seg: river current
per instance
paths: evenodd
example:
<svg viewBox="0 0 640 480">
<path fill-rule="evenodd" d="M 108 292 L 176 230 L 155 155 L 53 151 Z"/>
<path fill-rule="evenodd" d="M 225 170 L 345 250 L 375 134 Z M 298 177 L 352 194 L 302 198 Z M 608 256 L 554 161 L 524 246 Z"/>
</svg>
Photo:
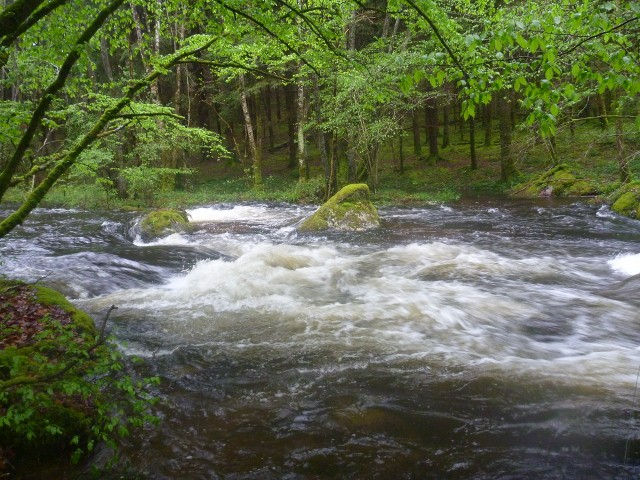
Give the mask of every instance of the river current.
<svg viewBox="0 0 640 480">
<path fill-rule="evenodd" d="M 636 385 L 640 362 L 640 223 L 615 215 L 606 208 L 573 202 L 468 199 L 448 205 L 381 209 L 382 228 L 363 232 L 296 233 L 295 224 L 314 209 L 286 204 L 232 204 L 204 206 L 189 211 L 195 230 L 146 244 L 135 237 L 134 215 L 66 210 L 40 210 L 0 244 L 2 273 L 31 281 L 38 279 L 65 292 L 77 305 L 100 319 L 113 304 L 110 325 L 124 352 L 142 358 L 141 372 L 160 376 L 158 413 L 162 424 L 125 441 L 118 469 L 124 478 L 165 479 L 530 479 L 571 479 L 636 478 L 640 475 L 640 428 Z M 93 465 L 101 465 L 109 453 L 101 450 L 82 467 L 27 472 L 25 478 L 85 478 Z"/>
</svg>

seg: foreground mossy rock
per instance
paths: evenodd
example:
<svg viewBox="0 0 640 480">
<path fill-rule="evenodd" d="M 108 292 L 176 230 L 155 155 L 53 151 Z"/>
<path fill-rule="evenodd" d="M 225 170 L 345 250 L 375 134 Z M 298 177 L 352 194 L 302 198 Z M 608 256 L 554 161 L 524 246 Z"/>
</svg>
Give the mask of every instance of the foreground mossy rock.
<svg viewBox="0 0 640 480">
<path fill-rule="evenodd" d="M 634 182 L 624 185 L 610 196 L 611 208 L 616 213 L 636 219 L 640 219 L 640 182 Z"/>
<path fill-rule="evenodd" d="M 572 197 L 593 196 L 599 194 L 599 190 L 592 181 L 584 177 L 577 168 L 567 164 L 562 164 L 554 167 L 526 183 L 515 186 L 511 191 L 512 196 L 529 198 L 538 197 Z"/>
<path fill-rule="evenodd" d="M 93 320 L 89 315 L 75 308 L 60 293 L 45 287 L 0 279 L 0 315 L 2 319 L 0 343 L 0 410 L 4 419 L 0 426 L 0 464 L 3 455 L 12 452 L 22 459 L 42 456 L 68 448 L 74 437 L 89 437 L 94 420 L 94 413 L 91 401 L 81 396 L 82 386 L 88 382 L 84 377 L 85 370 L 73 364 L 78 359 L 66 357 L 65 353 L 87 341 L 93 341 L 97 333 Z"/>
<path fill-rule="evenodd" d="M 175 233 L 183 233 L 189 231 L 190 227 L 188 215 L 185 211 L 173 209 L 163 209 L 150 212 L 142 218 L 139 225 L 140 231 L 140 236 L 145 242 Z"/>
<path fill-rule="evenodd" d="M 297 230 L 304 232 L 322 231 L 331 229 L 353 231 L 364 230 L 379 227 L 380 221 L 377 210 L 370 200 L 369 189 L 366 184 L 350 184 L 341 189 L 315 212 L 301 223 Z"/>
</svg>

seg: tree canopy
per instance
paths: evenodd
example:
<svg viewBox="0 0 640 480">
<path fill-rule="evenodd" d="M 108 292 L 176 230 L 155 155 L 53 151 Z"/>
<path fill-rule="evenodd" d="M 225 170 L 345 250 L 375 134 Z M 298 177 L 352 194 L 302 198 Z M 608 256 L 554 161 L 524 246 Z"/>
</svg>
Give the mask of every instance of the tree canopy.
<svg viewBox="0 0 640 480">
<path fill-rule="evenodd" d="M 168 0 L 100 0 L 89 4 L 81 0 L 6 0 L 0 14 L 0 201 L 10 189 L 23 189 L 23 200 L 0 224 L 0 238 L 21 223 L 60 179 L 98 183 L 122 196 L 152 194 L 155 189 L 175 187 L 181 175 L 191 172 L 194 159 L 214 160 L 228 156 L 244 165 L 258 187 L 262 186 L 262 154 L 278 148 L 273 130 L 285 132 L 290 167 L 297 166 L 302 183 L 309 177 L 309 144 L 322 163 L 327 194 L 336 190 L 338 175 L 346 181 L 366 180 L 374 191 L 378 187 L 379 150 L 413 130 L 415 155 L 421 156 L 420 113 L 424 112 L 431 164 L 437 162 L 439 130 L 446 136 L 452 120 L 469 124 L 471 165 L 475 169 L 475 124 L 481 118 L 486 131 L 493 110 L 500 125 L 502 180 L 508 182 L 517 174 L 510 132 L 519 125 L 533 129 L 552 152 L 558 130 L 589 119 L 615 123 L 620 177 L 624 182 L 634 177 L 628 166 L 637 153 L 625 150 L 625 125 L 637 121 L 640 68 L 638 37 L 640 10 L 639 2 L 590 0 L 550 2 L 439 0 L 307 0 L 179 2 Z"/>
</svg>

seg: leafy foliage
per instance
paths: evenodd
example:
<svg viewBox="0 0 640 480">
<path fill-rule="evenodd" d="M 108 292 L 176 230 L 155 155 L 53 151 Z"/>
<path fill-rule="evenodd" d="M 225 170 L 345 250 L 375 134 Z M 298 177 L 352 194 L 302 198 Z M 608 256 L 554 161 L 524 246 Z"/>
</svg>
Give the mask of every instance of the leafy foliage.
<svg viewBox="0 0 640 480">
<path fill-rule="evenodd" d="M 43 288 L 2 281 L 0 293 L 0 313 L 5 320 L 0 327 L 0 441 L 4 452 L 13 451 L 20 456 L 36 457 L 58 448 L 68 451 L 73 461 L 78 461 L 82 455 L 92 450 L 98 440 L 113 446 L 117 438 L 128 435 L 130 430 L 156 421 L 148 408 L 154 401 L 150 387 L 159 381 L 155 378 L 138 379 L 134 376 L 113 341 L 95 328 L 90 318 L 76 310 L 57 293 Z"/>
</svg>

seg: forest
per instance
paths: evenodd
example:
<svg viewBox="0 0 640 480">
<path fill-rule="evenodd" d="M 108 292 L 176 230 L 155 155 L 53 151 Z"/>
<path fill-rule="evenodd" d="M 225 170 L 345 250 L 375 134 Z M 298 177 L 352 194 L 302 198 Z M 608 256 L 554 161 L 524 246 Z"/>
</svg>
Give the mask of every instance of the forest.
<svg viewBox="0 0 640 480">
<path fill-rule="evenodd" d="M 640 442 L 633 424 L 637 389 L 640 261 L 637 246 L 640 205 L 640 2 L 621 0 L 217 0 L 0 0 L 0 475 L 43 478 L 80 478 L 112 471 L 115 478 L 251 478 L 459 478 L 610 478 L 639 473 Z M 301 223 L 313 208 L 349 184 L 382 208 L 374 227 L 318 233 Z M 159 239 L 140 236 L 143 213 L 172 206 L 186 228 Z"/>
<path fill-rule="evenodd" d="M 344 0 L 204 1 L 200 2 L 134 1 L 5 0 L 0 16 L 0 167 L 0 199 L 16 204 L 14 212 L 0 223 L 0 237 L 9 233 L 52 191 L 81 192 L 77 204 L 100 197 L 103 206 L 127 198 L 141 205 L 162 203 L 207 184 L 214 190 L 232 187 L 256 198 L 265 198 L 284 180 L 295 193 L 284 199 L 322 201 L 345 183 L 366 182 L 373 192 L 412 189 L 416 191 L 459 190 L 469 183 L 503 190 L 532 174 L 569 162 L 582 165 L 578 176 L 596 177 L 601 183 L 581 193 L 604 193 L 633 180 L 638 158 L 639 24 L 640 4 L 632 1 L 594 1 Z M 443 170 L 450 169 L 448 180 L 440 179 Z"/>
</svg>

